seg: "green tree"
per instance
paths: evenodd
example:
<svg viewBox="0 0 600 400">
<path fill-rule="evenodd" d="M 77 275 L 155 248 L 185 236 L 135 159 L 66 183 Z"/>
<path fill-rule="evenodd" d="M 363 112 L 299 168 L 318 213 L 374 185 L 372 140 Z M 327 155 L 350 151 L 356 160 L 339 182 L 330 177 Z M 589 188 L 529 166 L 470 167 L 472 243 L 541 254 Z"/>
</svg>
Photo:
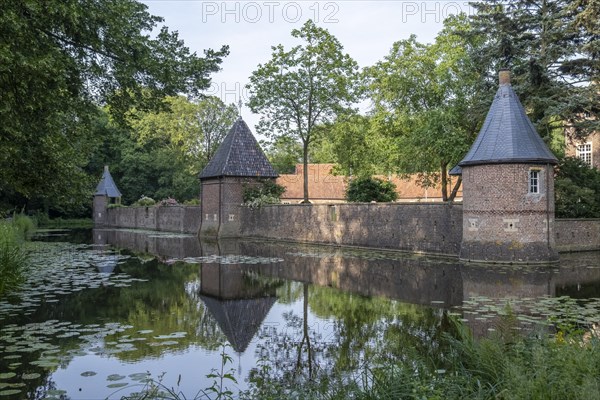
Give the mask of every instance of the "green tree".
<svg viewBox="0 0 600 400">
<path fill-rule="evenodd" d="M 370 81 L 369 92 L 375 105 L 372 122 L 396 142 L 395 148 L 399 152 L 396 167 L 400 173 L 425 173 L 441 179 L 442 197 L 444 201 L 453 201 L 461 182 L 459 178 L 451 193 L 448 195 L 448 168 L 460 161 L 473 141 L 483 119 L 479 85 L 480 73 L 469 55 L 469 49 L 478 45 L 465 38 L 464 32 L 469 29 L 465 15 L 445 20 L 444 28 L 431 45 L 418 43 L 415 36 L 395 43 L 389 55 L 365 72 Z"/>
<path fill-rule="evenodd" d="M 270 60 L 252 73 L 248 87 L 250 94 L 249 106 L 253 112 L 262 114 L 258 130 L 269 137 L 287 136 L 302 142 L 303 162 L 306 171 L 309 157 L 309 147 L 314 138 L 314 130 L 317 124 L 331 121 L 337 116 L 348 112 L 351 106 L 359 97 L 358 65 L 348 54 L 344 54 L 342 44 L 325 29 L 317 27 L 313 21 L 308 20 L 301 29 L 292 31 L 292 36 L 305 42 L 286 51 L 282 45 L 275 46 Z M 308 183 L 308 175 L 304 173 L 304 202 L 309 202 Z"/>
<path fill-rule="evenodd" d="M 280 174 L 290 174 L 295 172 L 296 164 L 302 160 L 302 146 L 294 139 L 288 136 L 279 136 L 270 141 L 262 141 L 261 144 L 265 150 L 265 154 L 276 171 Z"/>
<path fill-rule="evenodd" d="M 597 85 L 600 79 L 600 6 L 597 1 L 581 0 L 513 0 L 509 2 L 498 0 L 485 0 L 472 3 L 477 12 L 471 17 L 473 29 L 470 34 L 477 35 L 484 45 L 471 54 L 477 63 L 485 68 L 489 76 L 494 75 L 499 68 L 508 68 L 512 71 L 513 83 L 526 110 L 542 137 L 547 137 L 554 128 L 572 128 L 568 131 L 580 138 L 600 129 L 600 92 Z"/>
<path fill-rule="evenodd" d="M 163 19 L 149 14 L 145 5 L 133 0 L 68 0 L 57 2 L 38 0 L 3 1 L 0 7 L 0 139 L 0 196 L 9 195 L 24 203 L 33 198 L 65 203 L 90 196 L 93 183 L 83 168 L 98 143 L 89 133 L 98 111 L 97 105 L 110 105 L 110 112 L 119 120 L 134 103 L 138 109 L 151 109 L 161 106 L 160 98 L 182 92 L 198 96 L 210 83 L 209 74 L 218 70 L 221 60 L 229 52 L 226 46 L 217 51 L 207 50 L 203 58 L 191 53 L 176 34 L 163 27 L 152 35 Z"/>
<path fill-rule="evenodd" d="M 153 140 L 163 140 L 179 154 L 179 158 L 187 164 L 186 170 L 191 174 L 197 175 L 212 157 L 226 135 L 238 114 L 236 107 L 232 104 L 227 106 L 220 99 L 211 96 L 192 103 L 182 96 L 165 97 L 165 111 L 143 112 L 133 111 L 129 113 L 129 124 L 132 129 L 132 134 L 139 144 L 143 144 Z"/>
<path fill-rule="evenodd" d="M 333 160 L 337 165 L 334 171 L 345 175 L 362 177 L 377 174 L 387 174 L 396 169 L 400 152 L 396 147 L 396 143 L 383 133 L 373 121 L 371 117 L 354 114 L 340 117 L 334 123 L 320 126 L 318 130 L 319 134 L 316 141 L 323 149 L 328 150 L 332 155 Z"/>
<path fill-rule="evenodd" d="M 579 159 L 571 157 L 564 157 L 559 163 L 555 180 L 556 212 L 558 218 L 600 218 L 600 171 L 590 167 Z"/>
</svg>

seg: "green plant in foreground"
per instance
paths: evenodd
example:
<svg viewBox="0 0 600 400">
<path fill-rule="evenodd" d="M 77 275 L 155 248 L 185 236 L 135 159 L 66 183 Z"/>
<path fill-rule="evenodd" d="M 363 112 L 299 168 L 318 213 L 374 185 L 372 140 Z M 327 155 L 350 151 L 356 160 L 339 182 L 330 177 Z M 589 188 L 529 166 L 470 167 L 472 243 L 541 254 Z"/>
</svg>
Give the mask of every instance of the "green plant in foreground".
<svg viewBox="0 0 600 400">
<path fill-rule="evenodd" d="M 192 400 L 234 400 L 234 393 L 226 384 L 227 380 L 237 385 L 237 381 L 233 374 L 233 368 L 225 369 L 233 360 L 226 352 L 227 345 L 223 344 L 221 354 L 221 366 L 219 370 L 213 369 L 206 377 L 214 380 L 210 387 L 198 391 L 195 396 L 190 398 Z M 148 400 L 152 399 L 171 400 L 187 400 L 188 398 L 179 388 L 181 381 L 181 375 L 179 375 L 176 387 L 169 387 L 163 384 L 163 379 L 166 373 L 163 372 L 157 379 L 148 378 L 142 388 L 140 392 L 136 392 L 121 397 L 121 400 Z"/>
<path fill-rule="evenodd" d="M 23 244 L 24 234 L 22 230 L 10 222 L 1 221 L 0 224 L 0 296 L 16 286 L 23 281 L 23 270 L 27 264 L 27 256 L 23 249 Z"/>
</svg>

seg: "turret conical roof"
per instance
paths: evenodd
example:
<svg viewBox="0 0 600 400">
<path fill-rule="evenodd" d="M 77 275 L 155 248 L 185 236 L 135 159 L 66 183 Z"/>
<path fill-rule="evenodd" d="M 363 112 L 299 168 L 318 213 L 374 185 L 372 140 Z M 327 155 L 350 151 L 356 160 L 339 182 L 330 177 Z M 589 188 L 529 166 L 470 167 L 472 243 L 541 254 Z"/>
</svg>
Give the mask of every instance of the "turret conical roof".
<svg viewBox="0 0 600 400">
<path fill-rule="evenodd" d="M 212 158 L 204 169 L 200 175 L 200 179 L 228 176 L 243 177 L 253 177 L 274 178 L 279 176 L 267 159 L 255 138 L 245 122 L 240 117 L 234 124 Z"/>
<path fill-rule="evenodd" d="M 467 154 L 458 165 L 461 167 L 473 165 L 508 163 L 541 163 L 556 164 L 558 161 L 540 137 L 532 123 L 527 116 L 523 107 L 510 84 L 510 74 L 503 69 L 500 73 L 500 85 L 486 118 L 485 122 L 474 143 Z"/>
<path fill-rule="evenodd" d="M 122 196 L 113 179 L 109 171 L 109 167 L 105 165 L 102 177 L 95 191 L 94 195 L 107 196 L 113 198 L 119 198 Z"/>
</svg>

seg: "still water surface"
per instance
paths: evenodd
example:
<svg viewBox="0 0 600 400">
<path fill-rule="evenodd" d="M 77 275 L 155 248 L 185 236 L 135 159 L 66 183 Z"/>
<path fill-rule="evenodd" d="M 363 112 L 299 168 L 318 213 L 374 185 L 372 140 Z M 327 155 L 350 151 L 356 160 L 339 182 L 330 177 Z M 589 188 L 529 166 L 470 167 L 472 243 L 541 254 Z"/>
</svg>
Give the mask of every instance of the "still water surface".
<svg viewBox="0 0 600 400">
<path fill-rule="evenodd" d="M 0 399 L 43 398 L 95 399 L 116 398 L 139 391 L 148 375 L 192 398 L 213 384 L 212 371 L 230 372 L 238 383 L 226 378 L 224 384 L 235 393 L 252 388 L 258 375 L 282 382 L 326 378 L 333 375 L 352 377 L 366 366 L 407 359 L 408 349 L 435 355 L 442 345 L 441 336 L 452 330 L 451 320 L 462 321 L 478 336 L 493 332 L 508 310 L 516 315 L 519 330 L 551 329 L 565 321 L 587 329 L 600 321 L 600 252 L 562 254 L 560 265 L 528 267 L 488 265 L 460 265 L 456 260 L 383 252 L 249 240 L 200 243 L 195 236 L 125 230 L 98 230 L 90 231 L 41 231 L 30 249 L 33 262 L 27 283 L 18 291 L 0 299 Z M 225 366 L 223 354 L 232 358 Z"/>
</svg>

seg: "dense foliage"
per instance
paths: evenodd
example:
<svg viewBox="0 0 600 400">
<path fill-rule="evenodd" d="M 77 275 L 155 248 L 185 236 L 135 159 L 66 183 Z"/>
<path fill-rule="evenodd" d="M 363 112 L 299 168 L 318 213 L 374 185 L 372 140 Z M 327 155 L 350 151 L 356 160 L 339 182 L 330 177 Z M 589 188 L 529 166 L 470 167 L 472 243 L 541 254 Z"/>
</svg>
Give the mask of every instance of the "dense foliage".
<svg viewBox="0 0 600 400">
<path fill-rule="evenodd" d="M 408 39 L 394 43 L 389 55 L 366 71 L 369 93 L 375 104 L 372 123 L 376 129 L 386 136 L 395 149 L 394 160 L 395 172 L 406 173 L 429 173 L 433 179 L 441 181 L 442 197 L 444 201 L 453 199 L 460 183 L 459 179 L 454 191 L 448 195 L 448 170 L 465 155 L 477 134 L 484 116 L 481 101 L 486 102 L 492 97 L 480 88 L 481 71 L 469 55 L 469 50 L 479 48 L 479 39 L 467 39 L 470 28 L 466 17 L 447 18 L 444 29 L 438 34 L 433 44 L 420 44 L 414 35 Z"/>
<path fill-rule="evenodd" d="M 286 190 L 284 186 L 277 184 L 273 179 L 266 179 L 261 181 L 258 183 L 251 183 L 245 184 L 243 191 L 243 198 L 244 204 L 253 207 L 258 207 L 267 204 L 277 204 L 281 202 L 281 197 Z"/>
<path fill-rule="evenodd" d="M 556 216 L 559 218 L 600 218 L 600 171 L 590 167 L 577 158 L 567 157 L 561 159 L 556 171 L 555 183 L 556 205 Z"/>
<path fill-rule="evenodd" d="M 248 87 L 250 94 L 249 106 L 253 112 L 262 114 L 258 131 L 272 138 L 283 136 L 290 137 L 302 144 L 303 161 L 305 170 L 307 170 L 310 143 L 314 140 L 314 130 L 317 124 L 333 121 L 336 116 L 346 113 L 359 98 L 358 65 L 349 55 L 343 53 L 343 47 L 339 41 L 325 29 L 316 26 L 310 19 L 301 28 L 292 31 L 292 36 L 301 40 L 302 44 L 286 51 L 282 45 L 274 46 L 271 59 L 266 63 L 260 65 L 252 74 Z M 308 202 L 308 175 L 304 175 L 304 201 Z"/>
<path fill-rule="evenodd" d="M 115 121 L 123 123 L 126 112 L 133 106 L 138 110 L 161 109 L 164 105 L 159 99 L 182 92 L 196 97 L 210 85 L 209 74 L 218 70 L 222 59 L 229 52 L 226 46 L 217 51 L 207 50 L 202 58 L 190 52 L 175 32 L 159 26 L 163 19 L 149 14 L 145 5 L 134 0 L 68 0 L 57 2 L 37 0 L 4 1 L 0 7 L 0 141 L 0 195 L 6 208 L 14 205 L 73 213 L 81 212 L 81 205 L 87 203 L 101 170 L 87 168 L 89 160 L 101 143 L 103 137 L 92 134 L 99 111 L 98 107 L 107 105 Z"/>
<path fill-rule="evenodd" d="M 346 199 L 350 202 L 369 202 L 373 201 L 378 202 L 390 202 L 396 200 L 398 197 L 395 184 L 394 183 L 377 178 L 371 177 L 359 177 L 350 181 L 346 193 Z"/>
<path fill-rule="evenodd" d="M 600 6 L 597 1 L 579 0 L 512 0 L 508 2 L 500 0 L 483 0 L 472 4 L 476 11 L 471 17 L 472 34 L 483 41 L 481 47 L 470 52 L 474 62 L 483 67 L 488 76 L 488 81 L 494 82 L 496 71 L 500 68 L 510 68 L 513 75 L 513 84 L 530 117 L 544 138 L 555 127 L 567 127 L 573 136 L 586 137 L 590 132 L 600 130 L 600 92 L 597 85 L 600 80 Z"/>
</svg>

